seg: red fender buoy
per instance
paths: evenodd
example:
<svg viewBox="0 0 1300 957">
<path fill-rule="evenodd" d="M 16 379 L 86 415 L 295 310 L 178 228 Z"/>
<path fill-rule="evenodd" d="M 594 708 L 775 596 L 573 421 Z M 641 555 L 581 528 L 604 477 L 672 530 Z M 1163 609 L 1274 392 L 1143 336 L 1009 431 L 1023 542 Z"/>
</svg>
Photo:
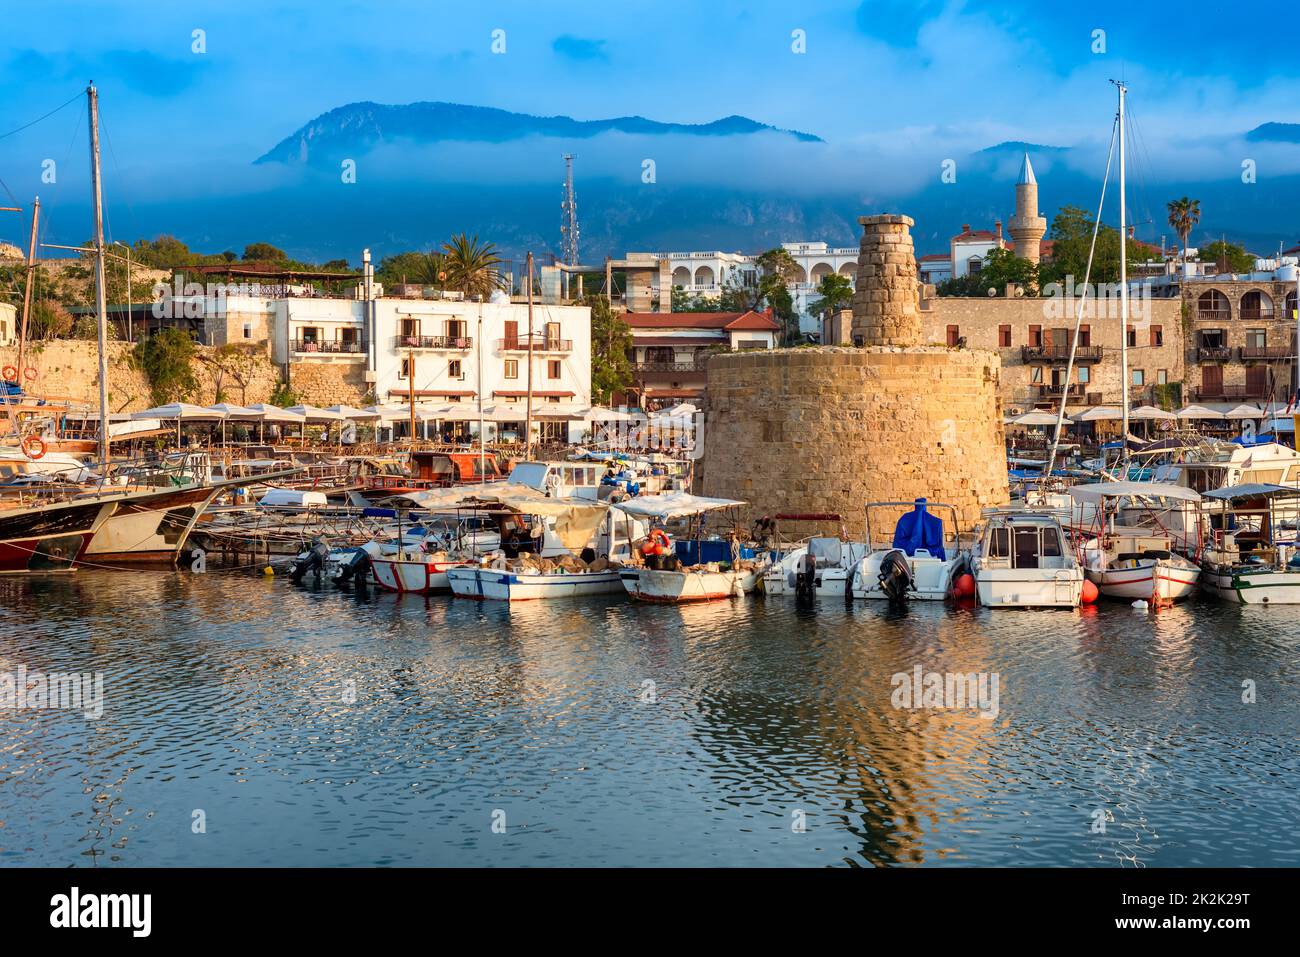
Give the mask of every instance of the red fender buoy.
<svg viewBox="0 0 1300 957">
<path fill-rule="evenodd" d="M 974 577 L 969 573 L 964 573 L 957 578 L 953 587 L 954 596 L 958 598 L 968 598 L 973 597 L 976 593 L 976 583 Z"/>
<path fill-rule="evenodd" d="M 1097 600 L 1099 593 L 1097 586 L 1090 579 L 1085 579 L 1083 583 L 1081 598 L 1082 604 L 1092 604 Z"/>
</svg>

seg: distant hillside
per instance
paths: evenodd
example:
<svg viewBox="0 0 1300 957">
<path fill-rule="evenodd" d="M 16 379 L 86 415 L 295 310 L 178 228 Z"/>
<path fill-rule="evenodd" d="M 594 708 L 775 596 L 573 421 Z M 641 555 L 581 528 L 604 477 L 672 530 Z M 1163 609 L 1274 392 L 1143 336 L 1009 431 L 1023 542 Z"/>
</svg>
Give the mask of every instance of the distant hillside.
<svg viewBox="0 0 1300 957">
<path fill-rule="evenodd" d="M 1294 143 L 1300 143 L 1300 124 L 1292 123 L 1268 122 L 1256 127 L 1246 134 L 1246 139 L 1252 141 Z"/>
<path fill-rule="evenodd" d="M 338 107 L 315 118 L 273 147 L 254 162 L 304 163 L 350 155 L 382 143 L 400 141 L 424 144 L 447 141 L 471 141 L 499 143 L 535 135 L 570 138 L 589 138 L 607 132 L 649 135 L 731 136 L 767 132 L 785 134 L 801 142 L 823 142 L 817 135 L 781 129 L 742 116 L 732 115 L 704 124 L 661 122 L 634 115 L 600 120 L 577 120 L 567 116 L 542 117 L 492 108 L 442 102 L 420 102 L 403 105 L 390 105 L 362 102 Z"/>
</svg>

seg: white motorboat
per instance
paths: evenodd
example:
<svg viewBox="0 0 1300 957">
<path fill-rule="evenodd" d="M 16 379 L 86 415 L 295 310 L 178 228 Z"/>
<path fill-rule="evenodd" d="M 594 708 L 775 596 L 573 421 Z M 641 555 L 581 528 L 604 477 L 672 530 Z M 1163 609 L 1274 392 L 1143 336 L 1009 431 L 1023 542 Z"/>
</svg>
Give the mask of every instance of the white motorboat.
<svg viewBox="0 0 1300 957">
<path fill-rule="evenodd" d="M 899 502 L 869 503 L 866 507 L 866 536 L 871 550 L 856 566 L 852 581 L 852 594 L 854 598 L 903 601 L 913 598 L 924 600 L 943 600 L 951 594 L 955 580 L 969 569 L 969 555 L 960 548 L 956 509 L 949 505 L 928 502 L 922 497 L 911 503 Z M 910 509 L 896 520 L 890 540 L 877 543 L 873 538 L 872 513 L 900 508 Z M 951 537 L 947 537 L 944 520 L 930 512 L 934 508 L 950 512 Z"/>
<path fill-rule="evenodd" d="M 1009 508 L 985 510 L 986 523 L 979 545 L 972 554 L 971 565 L 980 604 L 991 607 L 1079 607 L 1085 578 L 1082 566 L 1067 546 L 1060 522 L 1053 513 Z"/>
<path fill-rule="evenodd" d="M 599 571 L 582 571 L 546 573 L 527 569 L 518 571 L 490 566 L 472 565 L 448 569 L 446 575 L 451 591 L 457 596 L 477 599 L 513 601 L 570 598 L 623 592 L 624 587 L 617 566 Z"/>
<path fill-rule="evenodd" d="M 370 557 L 371 569 L 376 583 L 384 590 L 401 593 L 427 594 L 432 592 L 449 590 L 448 569 L 470 565 L 465 559 L 453 557 L 444 552 L 427 552 L 422 547 L 410 548 L 404 546 L 391 553 Z"/>
<path fill-rule="evenodd" d="M 1208 514 L 1212 537 L 1202 556 L 1200 584 L 1206 592 L 1218 598 L 1238 604 L 1281 605 L 1300 605 L 1300 542 L 1292 529 L 1282 529 L 1279 514 L 1282 510 L 1293 511 L 1300 500 L 1300 488 L 1254 483 L 1205 492 L 1204 499 L 1218 501 L 1222 508 Z M 1290 537 L 1283 538 L 1277 533 L 1286 531 Z"/>
<path fill-rule="evenodd" d="M 865 543 L 844 541 L 838 537 L 812 537 L 804 545 L 786 551 L 780 559 L 769 565 L 762 577 L 763 590 L 766 595 L 785 595 L 847 599 L 851 597 L 851 586 L 855 569 L 867 552 Z"/>
<path fill-rule="evenodd" d="M 1131 601 L 1141 599 L 1160 604 L 1183 600 L 1194 592 L 1200 572 L 1199 565 L 1174 552 L 1175 541 L 1161 519 L 1172 512 L 1182 517 L 1185 505 L 1198 503 L 1201 497 L 1196 491 L 1182 486 L 1149 482 L 1105 482 L 1071 487 L 1069 493 L 1080 516 L 1072 525 L 1086 537 L 1081 552 L 1086 575 L 1104 596 Z M 1090 511 L 1091 521 L 1083 516 Z"/>
</svg>

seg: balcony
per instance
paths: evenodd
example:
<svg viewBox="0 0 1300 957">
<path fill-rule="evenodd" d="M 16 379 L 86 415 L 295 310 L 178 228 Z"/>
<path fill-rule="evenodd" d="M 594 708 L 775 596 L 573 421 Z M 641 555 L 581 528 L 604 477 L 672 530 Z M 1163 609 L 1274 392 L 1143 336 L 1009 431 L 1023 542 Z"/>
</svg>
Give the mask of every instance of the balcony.
<svg viewBox="0 0 1300 957">
<path fill-rule="evenodd" d="M 687 373 L 692 372 L 705 372 L 707 365 L 707 356 L 704 360 L 689 361 L 661 360 L 646 360 L 632 363 L 632 369 L 637 372 L 662 372 L 666 373 L 677 372 Z"/>
<path fill-rule="evenodd" d="M 366 346 L 364 342 L 355 340 L 351 341 L 323 341 L 296 339 L 290 341 L 290 350 L 296 354 L 315 354 L 319 353 L 328 354 L 361 355 L 366 352 Z"/>
<path fill-rule="evenodd" d="M 1231 320 L 1231 311 L 1229 307 L 1225 305 L 1217 307 L 1209 306 L 1201 306 L 1197 305 L 1195 316 L 1196 321 L 1211 321 L 1227 323 Z"/>
<path fill-rule="evenodd" d="M 1257 361 L 1270 361 L 1289 360 L 1294 358 L 1295 352 L 1291 346 L 1245 346 L 1239 348 L 1239 354 L 1242 362 Z"/>
<path fill-rule="evenodd" d="M 1192 390 L 1193 401 L 1235 402 L 1256 399 L 1267 399 L 1273 397 L 1265 384 L 1261 386 L 1239 386 L 1199 387 Z"/>
<path fill-rule="evenodd" d="M 564 339 L 542 335 L 533 335 L 531 339 L 531 348 L 533 352 L 567 353 L 572 351 L 573 345 L 572 340 Z M 502 352 L 529 352 L 530 337 L 525 335 L 498 339 L 497 344 L 498 350 Z"/>
<path fill-rule="evenodd" d="M 465 351 L 473 348 L 473 338 L 466 336 L 416 336 L 400 335 L 394 338 L 394 348 L 400 350 L 411 349 Z"/>
<path fill-rule="evenodd" d="M 1213 346 L 1201 345 L 1197 347 L 1197 362 L 1226 362 L 1232 360 L 1232 349 L 1227 346 Z"/>
<path fill-rule="evenodd" d="M 1068 346 L 1038 346 L 1026 345 L 1021 347 L 1022 362 L 1028 363 L 1039 362 L 1046 362 L 1056 364 L 1064 364 L 1068 362 L 1070 350 Z M 1075 355 L 1076 362 L 1096 362 L 1102 359 L 1102 346 L 1081 345 L 1077 349 Z"/>
<path fill-rule="evenodd" d="M 1086 395 L 1086 385 L 1079 383 L 1067 385 L 1035 384 L 1033 387 L 1039 399 L 1059 399 L 1064 393 L 1069 399 L 1082 400 Z"/>
</svg>

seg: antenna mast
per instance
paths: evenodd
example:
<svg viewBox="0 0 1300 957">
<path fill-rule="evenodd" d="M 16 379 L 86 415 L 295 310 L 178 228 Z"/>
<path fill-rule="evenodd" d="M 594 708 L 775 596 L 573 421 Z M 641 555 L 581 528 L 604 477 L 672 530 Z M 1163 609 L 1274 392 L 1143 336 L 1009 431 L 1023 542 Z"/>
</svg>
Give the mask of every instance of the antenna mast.
<svg viewBox="0 0 1300 957">
<path fill-rule="evenodd" d="M 576 154 L 563 154 L 566 170 L 562 208 L 562 261 L 568 265 L 575 266 L 579 264 L 579 227 L 577 215 L 577 207 L 573 176 L 573 164 Z"/>
</svg>

